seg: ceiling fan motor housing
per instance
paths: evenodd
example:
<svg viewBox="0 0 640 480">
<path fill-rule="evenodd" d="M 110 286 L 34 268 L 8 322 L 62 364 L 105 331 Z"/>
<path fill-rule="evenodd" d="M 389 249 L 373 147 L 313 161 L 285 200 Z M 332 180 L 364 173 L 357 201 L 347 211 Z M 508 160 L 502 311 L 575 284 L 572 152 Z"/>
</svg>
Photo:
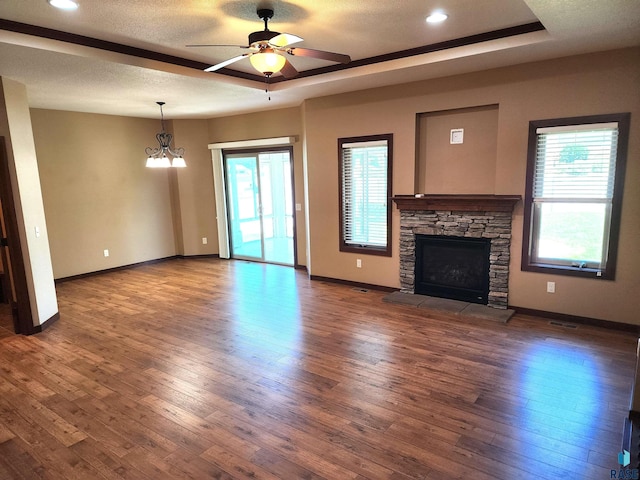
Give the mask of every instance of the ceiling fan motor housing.
<svg viewBox="0 0 640 480">
<path fill-rule="evenodd" d="M 257 46 L 256 44 L 264 43 L 267 42 L 274 37 L 281 33 L 273 31 L 266 30 L 264 31 L 260 31 L 251 33 L 248 38 L 250 46 Z"/>
</svg>

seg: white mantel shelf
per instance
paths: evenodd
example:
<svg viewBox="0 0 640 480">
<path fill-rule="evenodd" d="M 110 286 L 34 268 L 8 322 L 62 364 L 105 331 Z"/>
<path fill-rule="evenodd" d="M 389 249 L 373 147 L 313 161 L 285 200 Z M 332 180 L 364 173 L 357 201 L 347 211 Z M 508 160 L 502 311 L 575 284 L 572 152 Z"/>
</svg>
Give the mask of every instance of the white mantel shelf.
<svg viewBox="0 0 640 480">
<path fill-rule="evenodd" d="M 400 210 L 427 210 L 450 211 L 471 211 L 475 212 L 484 211 L 489 211 L 512 212 L 515 205 L 522 199 L 521 195 L 503 195 L 481 194 L 422 194 L 418 195 L 398 195 L 391 198 Z"/>
</svg>

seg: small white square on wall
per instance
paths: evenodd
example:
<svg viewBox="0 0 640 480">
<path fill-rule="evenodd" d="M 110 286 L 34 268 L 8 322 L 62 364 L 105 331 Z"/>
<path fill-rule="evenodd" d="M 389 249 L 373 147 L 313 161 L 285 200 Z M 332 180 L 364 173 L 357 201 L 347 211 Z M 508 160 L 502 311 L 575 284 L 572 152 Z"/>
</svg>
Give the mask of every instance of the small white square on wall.
<svg viewBox="0 0 640 480">
<path fill-rule="evenodd" d="M 450 144 L 462 144 L 463 142 L 464 133 L 464 129 L 460 128 L 458 129 L 451 129 L 450 134 Z"/>
</svg>

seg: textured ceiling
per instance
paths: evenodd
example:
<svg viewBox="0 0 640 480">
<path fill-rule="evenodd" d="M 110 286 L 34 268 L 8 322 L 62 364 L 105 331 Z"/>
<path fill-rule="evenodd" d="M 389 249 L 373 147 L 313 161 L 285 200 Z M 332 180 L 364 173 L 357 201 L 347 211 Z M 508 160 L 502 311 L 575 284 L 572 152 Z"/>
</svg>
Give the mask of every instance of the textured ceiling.
<svg viewBox="0 0 640 480">
<path fill-rule="evenodd" d="M 166 101 L 167 118 L 203 118 L 298 105 L 307 98 L 587 52 L 640 45 L 640 0 L 422 0 L 383 1 L 341 0 L 305 1 L 220 1 L 130 0 L 126 2 L 79 0 L 80 8 L 70 13 L 54 9 L 44 0 L 0 0 L 0 19 L 53 29 L 212 65 L 245 52 L 237 47 L 186 48 L 187 43 L 246 45 L 248 33 L 264 29 L 255 12 L 258 7 L 272 7 L 276 12 L 269 29 L 303 36 L 304 40 L 299 46 L 348 54 L 354 61 L 540 21 L 546 30 L 444 50 L 280 82 L 271 86 L 271 101 L 264 91 L 264 83 L 109 51 L 0 29 L 0 75 L 26 84 L 31 107 L 146 117 L 157 117 L 156 100 Z M 298 57 L 288 58 L 300 72 L 332 64 L 324 61 Z M 425 15 L 439 8 L 450 15 L 444 24 L 426 25 Z M 230 66 L 234 70 L 255 74 L 246 58 Z"/>
</svg>

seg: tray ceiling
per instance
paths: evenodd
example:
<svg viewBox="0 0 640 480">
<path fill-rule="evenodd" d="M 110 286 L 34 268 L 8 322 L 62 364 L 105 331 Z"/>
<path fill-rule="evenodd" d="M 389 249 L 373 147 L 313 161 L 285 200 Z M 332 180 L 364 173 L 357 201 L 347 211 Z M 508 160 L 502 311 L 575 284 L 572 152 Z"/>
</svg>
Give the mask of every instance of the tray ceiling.
<svg viewBox="0 0 640 480">
<path fill-rule="evenodd" d="M 426 79 L 532 61 L 640 44 L 640 2 L 625 0 L 482 0 L 450 0 L 445 3 L 420 0 L 403 0 L 399 9 L 398 3 L 349 0 L 315 2 L 302 0 L 258 2 L 200 0 L 189 2 L 138 0 L 107 2 L 100 0 L 81 0 L 77 11 L 67 12 L 54 9 L 44 0 L 1 0 L 0 5 L 0 75 L 26 84 L 31 107 L 146 117 L 157 117 L 156 100 L 165 100 L 167 118 L 203 118 L 298 105 L 307 98 Z M 223 72 L 205 73 L 201 69 L 245 52 L 237 47 L 186 48 L 187 43 L 246 45 L 248 33 L 264 29 L 255 9 L 266 6 L 276 10 L 268 28 L 304 37 L 301 47 L 344 53 L 352 56 L 352 65 L 317 75 L 317 68 L 332 69 L 330 62 L 300 57 L 288 57 L 302 75 L 286 82 L 274 76 L 269 101 L 263 80 L 255 74 L 247 60 L 240 60 Z M 439 7 L 450 16 L 444 24 L 428 25 L 424 18 Z M 509 35 L 486 38 L 485 33 L 506 31 Z M 51 30 L 76 35 L 74 43 L 69 35 L 47 35 Z M 455 43 L 470 36 L 472 41 Z M 428 47 L 440 43 L 434 52 Z"/>
</svg>

